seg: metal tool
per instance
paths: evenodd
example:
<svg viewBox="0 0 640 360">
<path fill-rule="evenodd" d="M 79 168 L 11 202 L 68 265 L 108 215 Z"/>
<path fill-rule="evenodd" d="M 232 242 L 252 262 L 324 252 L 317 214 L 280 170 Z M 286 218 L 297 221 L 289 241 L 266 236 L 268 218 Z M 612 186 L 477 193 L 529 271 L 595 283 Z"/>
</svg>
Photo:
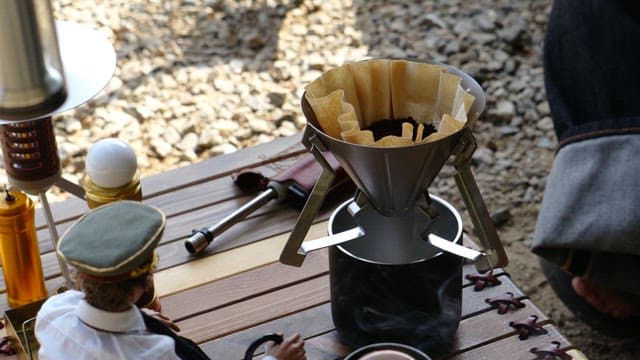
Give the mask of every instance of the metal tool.
<svg viewBox="0 0 640 360">
<path fill-rule="evenodd" d="M 191 235 L 185 242 L 185 247 L 189 253 L 196 254 L 203 252 L 215 238 L 235 224 L 266 204 L 274 200 L 278 202 L 284 201 L 298 205 L 304 204 L 312 190 L 313 182 L 319 177 L 322 170 L 314 157 L 309 154 L 304 154 L 295 164 L 269 181 L 265 189 L 250 201 L 212 226 L 200 229 L 194 229 Z M 336 181 L 332 181 L 328 184 L 327 191 L 332 186 L 336 188 L 344 184 L 349 179 L 343 173 L 339 164 L 331 154 L 326 154 L 328 160 L 326 166 L 332 169 L 332 174 L 338 174 Z"/>
</svg>

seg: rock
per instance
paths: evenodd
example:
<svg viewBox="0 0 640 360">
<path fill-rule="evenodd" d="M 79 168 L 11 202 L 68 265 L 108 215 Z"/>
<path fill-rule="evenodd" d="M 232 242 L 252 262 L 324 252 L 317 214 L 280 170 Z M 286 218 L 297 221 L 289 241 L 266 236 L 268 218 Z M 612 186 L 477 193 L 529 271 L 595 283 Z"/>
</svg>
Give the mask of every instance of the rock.
<svg viewBox="0 0 640 360">
<path fill-rule="evenodd" d="M 261 133 L 268 133 L 271 129 L 271 124 L 268 122 L 262 119 L 255 119 L 249 123 L 249 125 L 251 129 L 254 134 Z"/>
<path fill-rule="evenodd" d="M 495 24 L 490 14 L 486 13 L 482 12 L 484 13 L 480 13 L 473 18 L 473 22 L 477 27 L 480 30 L 484 32 L 490 32 L 494 30 L 495 28 Z"/>
<path fill-rule="evenodd" d="M 478 163 L 479 163 L 487 165 L 492 165 L 494 161 L 494 158 L 493 151 L 487 148 L 481 147 L 477 149 L 476 150 L 471 158 Z"/>
<path fill-rule="evenodd" d="M 167 157 L 172 151 L 172 146 L 163 140 L 159 139 L 155 139 L 151 140 L 151 145 L 153 149 L 160 159 Z"/>
<path fill-rule="evenodd" d="M 64 127 L 64 131 L 69 134 L 79 131 L 82 129 L 82 124 L 78 119 L 70 117 L 68 117 L 63 119 Z"/>
<path fill-rule="evenodd" d="M 268 97 L 270 102 L 273 106 L 277 108 L 281 108 L 285 103 L 286 99 L 286 95 L 285 93 L 271 92 L 266 96 Z"/>
<path fill-rule="evenodd" d="M 524 119 L 529 123 L 534 123 L 539 122 L 540 118 L 540 117 L 535 109 L 527 109 L 524 114 Z"/>
<path fill-rule="evenodd" d="M 181 137 L 180 133 L 175 127 L 171 126 L 170 126 L 165 128 L 165 129 L 161 135 L 165 142 L 172 145 L 176 144 L 180 141 Z"/>
<path fill-rule="evenodd" d="M 177 143 L 176 147 L 181 150 L 186 151 L 194 151 L 197 147 L 199 143 L 199 139 L 197 134 L 190 132 L 183 136 L 182 139 Z"/>
<path fill-rule="evenodd" d="M 545 137 L 540 137 L 536 143 L 536 146 L 543 149 L 551 149 L 549 150 L 555 149 L 557 145 L 556 142 L 550 139 Z"/>
<path fill-rule="evenodd" d="M 237 148 L 231 144 L 221 144 L 212 148 L 209 152 L 210 156 L 216 156 L 218 155 L 231 153 L 237 151 Z"/>
<path fill-rule="evenodd" d="M 511 214 L 509 209 L 507 208 L 501 208 L 491 214 L 491 218 L 494 223 L 496 227 L 500 227 L 505 224 L 505 223 L 511 219 Z"/>
<path fill-rule="evenodd" d="M 550 110 L 548 102 L 544 101 L 537 105 L 536 109 L 541 116 L 546 116 L 550 114 Z"/>
<path fill-rule="evenodd" d="M 502 100 L 497 103 L 495 108 L 489 110 L 489 114 L 492 119 L 492 121 L 497 122 L 505 122 L 510 120 L 515 114 L 515 105 L 511 101 L 507 100 Z"/>
<path fill-rule="evenodd" d="M 61 164 L 69 163 L 73 157 L 81 153 L 82 148 L 76 144 L 68 142 L 64 142 L 59 144 L 58 145 L 58 152 Z"/>
<path fill-rule="evenodd" d="M 517 49 L 521 49 L 525 47 L 528 39 L 527 32 L 527 22 L 519 15 L 515 11 L 506 17 L 503 21 L 504 27 L 498 31 L 498 35 L 505 41 Z"/>
<path fill-rule="evenodd" d="M 437 27 L 443 29 L 447 27 L 447 26 L 443 20 L 437 15 L 433 13 L 428 13 L 423 19 L 429 24 Z"/>
<path fill-rule="evenodd" d="M 498 135 L 503 136 L 508 136 L 516 134 L 520 131 L 517 127 L 508 125 L 509 126 L 502 126 L 498 127 L 496 131 Z"/>
<path fill-rule="evenodd" d="M 227 79 L 221 78 L 216 78 L 213 83 L 216 89 L 224 93 L 233 93 L 235 90 L 235 86 L 233 82 Z"/>
<path fill-rule="evenodd" d="M 548 116 L 546 116 L 542 118 L 537 122 L 536 126 L 538 129 L 546 131 L 554 129 L 554 125 L 552 119 Z"/>
</svg>

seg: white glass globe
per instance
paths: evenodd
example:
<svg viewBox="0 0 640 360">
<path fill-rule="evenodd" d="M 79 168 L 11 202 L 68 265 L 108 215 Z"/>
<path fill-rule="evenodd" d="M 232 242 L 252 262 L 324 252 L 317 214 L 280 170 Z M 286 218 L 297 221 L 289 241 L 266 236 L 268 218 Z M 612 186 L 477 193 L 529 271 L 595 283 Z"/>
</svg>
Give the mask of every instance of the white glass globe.
<svg viewBox="0 0 640 360">
<path fill-rule="evenodd" d="M 125 142 L 116 138 L 107 138 L 94 143 L 89 150 L 85 162 L 85 166 L 87 174 L 91 180 L 97 185 L 104 188 L 113 188 L 122 186 L 131 181 L 137 170 L 137 158 L 132 148 Z"/>
</svg>

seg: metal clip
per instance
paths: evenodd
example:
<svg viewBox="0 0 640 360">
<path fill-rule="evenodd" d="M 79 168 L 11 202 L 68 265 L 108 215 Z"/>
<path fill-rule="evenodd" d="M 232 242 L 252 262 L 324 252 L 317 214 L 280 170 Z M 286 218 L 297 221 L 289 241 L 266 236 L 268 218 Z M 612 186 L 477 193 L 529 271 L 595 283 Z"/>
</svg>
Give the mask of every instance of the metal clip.
<svg viewBox="0 0 640 360">
<path fill-rule="evenodd" d="M 470 129 L 467 127 L 462 130 L 463 132 L 452 152 L 454 156 L 454 166 L 457 167 L 462 166 L 467 164 L 471 161 L 473 154 L 477 148 L 477 144 L 473 135 Z"/>
<path fill-rule="evenodd" d="M 474 291 L 479 291 L 483 290 L 487 286 L 496 286 L 501 284 L 501 282 L 493 273 L 491 269 L 487 274 L 483 275 L 479 274 L 468 274 L 464 277 L 468 280 L 472 281 L 474 284 Z"/>
<path fill-rule="evenodd" d="M 538 317 L 537 315 L 530 315 L 528 319 L 524 321 L 520 322 L 516 322 L 512 321 L 508 325 L 512 327 L 519 333 L 519 340 L 527 340 L 529 336 L 534 335 L 538 335 L 547 334 L 547 331 L 543 328 L 541 324 L 537 323 Z"/>
<path fill-rule="evenodd" d="M 537 356 L 534 360 L 551 360 L 556 359 L 556 356 L 562 360 L 570 360 L 573 358 L 568 354 L 567 354 L 565 350 L 561 350 L 560 347 L 561 343 L 558 341 L 552 341 L 551 343 L 552 345 L 547 347 L 543 349 L 539 349 L 535 347 L 529 351 Z"/>
<path fill-rule="evenodd" d="M 498 314 L 503 314 L 507 313 L 510 307 L 519 308 L 524 308 L 525 304 L 518 299 L 514 298 L 514 294 L 511 292 L 506 292 L 505 295 L 485 299 L 485 302 L 493 307 L 498 309 Z"/>
</svg>

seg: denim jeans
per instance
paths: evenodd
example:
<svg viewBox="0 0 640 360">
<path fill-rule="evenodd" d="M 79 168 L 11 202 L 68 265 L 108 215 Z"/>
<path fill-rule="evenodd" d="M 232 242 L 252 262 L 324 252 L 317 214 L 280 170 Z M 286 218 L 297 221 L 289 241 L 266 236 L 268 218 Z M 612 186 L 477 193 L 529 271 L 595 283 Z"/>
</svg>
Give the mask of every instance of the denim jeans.
<svg viewBox="0 0 640 360">
<path fill-rule="evenodd" d="M 555 0 L 549 19 L 544 51 L 545 86 L 558 141 L 558 148 L 546 186 L 532 245 L 533 252 L 557 264 L 573 274 L 587 277 L 612 287 L 640 294 L 640 238 L 640 5 L 634 0 Z"/>
</svg>

